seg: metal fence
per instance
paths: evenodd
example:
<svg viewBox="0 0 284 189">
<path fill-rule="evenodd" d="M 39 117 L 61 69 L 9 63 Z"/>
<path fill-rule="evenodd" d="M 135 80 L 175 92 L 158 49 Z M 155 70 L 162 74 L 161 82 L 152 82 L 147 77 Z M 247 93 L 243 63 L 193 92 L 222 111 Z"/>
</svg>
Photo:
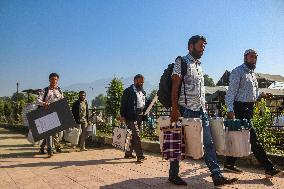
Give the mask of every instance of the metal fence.
<svg viewBox="0 0 284 189">
<path fill-rule="evenodd" d="M 157 124 L 156 125 L 156 120 L 161 116 L 169 116 L 171 112 L 171 109 L 166 109 L 162 106 L 153 106 L 153 107 L 149 114 L 148 119 L 148 120 L 143 122 L 142 131 L 142 135 L 145 137 L 151 137 L 155 136 L 155 131 Z M 270 99 L 267 99 L 267 106 L 270 110 L 271 115 L 270 116 L 271 120 L 269 125 L 266 127 L 270 127 L 275 130 L 283 130 L 284 128 L 283 126 L 281 126 L 275 125 L 275 123 L 274 118 L 276 121 L 280 119 L 283 114 L 284 98 L 276 97 L 274 97 Z M 96 123 L 98 130 L 101 127 L 105 126 L 106 123 L 111 124 L 111 118 L 109 118 L 106 114 L 105 109 L 101 108 L 99 109 L 90 109 L 90 112 L 92 112 L 91 118 L 93 123 Z M 207 102 L 206 105 L 206 109 L 210 117 L 222 117 L 222 107 L 224 104 L 220 102 Z"/>
</svg>

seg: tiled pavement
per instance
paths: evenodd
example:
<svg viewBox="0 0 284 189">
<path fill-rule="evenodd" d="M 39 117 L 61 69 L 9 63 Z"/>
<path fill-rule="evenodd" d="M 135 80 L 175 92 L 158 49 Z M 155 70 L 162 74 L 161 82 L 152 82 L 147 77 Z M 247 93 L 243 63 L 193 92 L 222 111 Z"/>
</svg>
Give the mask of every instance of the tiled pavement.
<svg viewBox="0 0 284 189">
<path fill-rule="evenodd" d="M 168 162 L 161 159 L 160 155 L 147 154 L 148 159 L 143 164 L 138 164 L 133 160 L 123 159 L 123 152 L 112 148 L 100 148 L 94 149 L 84 152 L 74 152 L 57 154 L 52 158 L 48 159 L 45 155 L 37 155 L 37 149 L 28 143 L 23 135 L 14 133 L 10 131 L 0 128 L 0 189 L 17 188 L 32 188 L 36 189 L 53 188 L 59 189 L 60 188 L 68 189 L 77 188 L 126 189 L 145 189 L 192 188 L 201 189 L 214 188 L 207 168 L 202 160 L 186 160 L 181 163 L 181 175 L 188 182 L 188 187 L 175 187 L 167 182 L 168 168 Z M 233 185 L 226 186 L 222 188 L 244 188 L 248 189 L 255 188 L 261 189 L 268 188 L 280 188 L 284 189 L 284 176 L 266 180 L 262 170 L 258 170 L 251 168 L 242 168 L 246 171 L 240 175 L 236 175 L 229 173 L 225 173 L 225 176 L 231 177 L 236 176 L 240 180 Z"/>
</svg>

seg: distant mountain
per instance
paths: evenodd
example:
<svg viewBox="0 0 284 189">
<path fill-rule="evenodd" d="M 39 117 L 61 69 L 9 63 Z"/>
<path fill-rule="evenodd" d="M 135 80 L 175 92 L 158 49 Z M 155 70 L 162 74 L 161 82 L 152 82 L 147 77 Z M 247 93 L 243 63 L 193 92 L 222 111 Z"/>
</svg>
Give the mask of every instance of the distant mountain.
<svg viewBox="0 0 284 189">
<path fill-rule="evenodd" d="M 63 91 L 67 90 L 70 91 L 82 91 L 80 90 L 86 91 L 87 95 L 87 99 L 89 100 L 93 99 L 100 94 L 102 94 L 106 95 L 106 93 L 108 85 L 112 79 L 113 78 L 108 78 L 104 79 L 100 79 L 93 82 L 87 83 L 83 83 L 73 84 L 62 88 Z M 144 88 L 145 90 L 148 94 L 154 89 L 158 89 L 158 87 L 146 81 L 144 84 Z M 133 83 L 133 79 L 132 77 L 128 77 L 126 78 L 119 78 L 123 81 L 124 87 L 125 88 L 129 86 Z M 92 89 L 93 87 L 93 91 Z"/>
</svg>

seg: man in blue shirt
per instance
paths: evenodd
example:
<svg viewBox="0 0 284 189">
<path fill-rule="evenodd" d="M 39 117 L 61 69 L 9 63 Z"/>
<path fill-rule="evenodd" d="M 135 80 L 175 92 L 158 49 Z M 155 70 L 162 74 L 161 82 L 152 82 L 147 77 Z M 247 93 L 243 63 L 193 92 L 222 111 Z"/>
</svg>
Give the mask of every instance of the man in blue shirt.
<svg viewBox="0 0 284 189">
<path fill-rule="evenodd" d="M 253 116 L 253 111 L 254 103 L 258 98 L 260 96 L 258 90 L 258 85 L 256 77 L 254 71 L 256 67 L 257 58 L 258 56 L 256 51 L 252 49 L 247 49 L 244 54 L 244 64 L 237 67 L 233 70 L 230 76 L 230 81 L 228 90 L 226 96 L 225 100 L 228 108 L 227 118 L 230 119 L 236 118 L 239 119 L 246 119 L 250 120 Z M 274 168 L 273 164 L 271 162 L 267 157 L 266 153 L 263 148 L 262 145 L 258 139 L 254 128 L 250 128 L 250 135 L 251 149 L 253 153 L 256 158 L 265 169 L 266 177 L 272 177 L 281 174 L 281 171 Z M 226 161 L 223 169 L 233 172 L 238 173 L 242 173 L 242 171 L 234 165 L 237 159 L 238 158 L 232 157 L 226 157 Z"/>
</svg>

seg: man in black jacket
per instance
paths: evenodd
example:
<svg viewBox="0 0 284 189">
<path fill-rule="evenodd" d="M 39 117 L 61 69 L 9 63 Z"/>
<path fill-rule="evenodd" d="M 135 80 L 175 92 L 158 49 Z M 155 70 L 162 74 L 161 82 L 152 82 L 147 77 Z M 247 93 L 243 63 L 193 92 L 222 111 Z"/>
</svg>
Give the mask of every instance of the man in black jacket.
<svg viewBox="0 0 284 189">
<path fill-rule="evenodd" d="M 132 132 L 132 137 L 131 141 L 130 150 L 125 152 L 125 158 L 135 158 L 135 157 L 132 153 L 134 148 L 137 157 L 137 161 L 140 162 L 146 159 L 143 153 L 141 145 L 141 140 L 139 134 L 141 128 L 141 124 L 143 120 L 143 115 L 147 107 L 146 93 L 143 89 L 144 79 L 143 75 L 139 74 L 134 77 L 134 84 L 124 90 L 123 95 L 121 99 L 121 108 L 120 106 L 121 121 L 122 123 L 126 123 L 128 127 Z"/>
<path fill-rule="evenodd" d="M 73 103 L 72 110 L 73 115 L 76 122 L 78 124 L 81 126 L 81 131 L 82 131 L 80 136 L 79 143 L 80 151 L 85 151 L 87 150 L 85 147 L 86 129 L 89 122 L 89 116 L 88 105 L 86 99 L 86 95 L 85 91 L 80 91 L 79 94 L 79 99 Z"/>
</svg>

